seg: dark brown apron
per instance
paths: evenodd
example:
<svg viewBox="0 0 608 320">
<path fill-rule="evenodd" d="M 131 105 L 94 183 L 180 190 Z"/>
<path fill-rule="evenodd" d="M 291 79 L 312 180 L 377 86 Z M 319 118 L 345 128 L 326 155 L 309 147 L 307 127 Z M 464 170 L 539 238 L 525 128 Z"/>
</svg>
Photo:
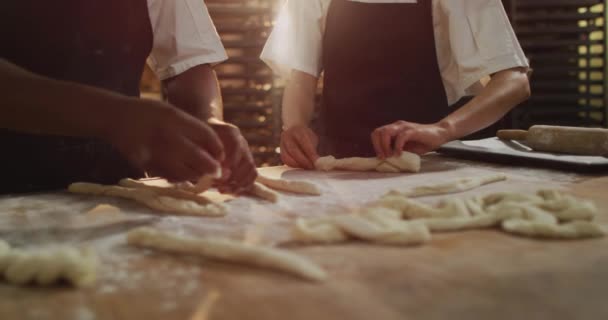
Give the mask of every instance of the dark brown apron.
<svg viewBox="0 0 608 320">
<path fill-rule="evenodd" d="M 328 11 L 323 46 L 324 85 L 321 109 L 316 129 L 320 137 L 319 153 L 332 154 L 339 157 L 358 156 L 375 156 L 370 134 L 375 128 L 400 120 L 422 123 L 433 123 L 448 115 L 448 104 L 438 65 L 435 46 L 431 0 L 418 0 L 417 4 L 405 3 L 363 3 L 344 0 L 332 0 Z"/>
<path fill-rule="evenodd" d="M 2 42 L 0 49 L 0 57 L 35 73 L 56 79 L 95 86 L 130 96 L 138 96 L 140 79 L 146 59 L 151 49 L 153 39 L 146 0 L 69 0 L 49 1 L 27 0 L 5 0 L 0 3 L 0 38 Z M 122 177 L 142 175 L 129 165 L 114 148 L 103 142 L 92 139 L 24 134 L 0 128 L 0 193 L 27 192 L 63 188 L 69 183 L 75 181 L 89 181 L 112 184 Z M 24 89 L 25 94 L 38 94 Z"/>
</svg>

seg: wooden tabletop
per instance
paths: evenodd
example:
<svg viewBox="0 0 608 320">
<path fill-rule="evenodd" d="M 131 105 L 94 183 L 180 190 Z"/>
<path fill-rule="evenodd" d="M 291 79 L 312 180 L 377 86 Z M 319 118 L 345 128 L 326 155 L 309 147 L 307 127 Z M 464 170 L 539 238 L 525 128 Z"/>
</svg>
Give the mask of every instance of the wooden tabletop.
<svg viewBox="0 0 608 320">
<path fill-rule="evenodd" d="M 457 196 L 500 191 L 532 192 L 541 188 L 565 188 L 578 195 L 595 200 L 600 210 L 600 222 L 608 225 L 608 175 L 587 175 L 538 169 L 492 165 L 435 156 L 424 158 L 422 173 L 403 175 L 372 173 L 333 172 L 326 173 L 278 168 L 263 169 L 265 174 L 294 179 L 308 179 L 318 184 L 324 193 L 321 197 L 283 196 L 277 205 L 243 197 L 228 202 L 229 214 L 222 218 L 161 216 L 127 201 L 56 193 L 0 198 L 0 232 L 64 227 L 74 231 L 74 238 L 60 240 L 93 246 L 101 257 L 97 285 L 88 289 L 19 287 L 0 284 L 0 319 L 193 319 L 445 319 L 608 319 L 608 238 L 576 241 L 544 241 L 517 237 L 494 230 L 433 234 L 433 239 L 428 245 L 412 247 L 379 246 L 355 242 L 325 246 L 285 246 L 290 250 L 310 258 L 328 271 L 330 278 L 326 283 L 311 283 L 282 273 L 182 256 L 159 253 L 127 247 L 124 236 L 128 223 L 151 217 L 159 217 L 155 224 L 159 229 L 203 236 L 214 235 L 239 239 L 257 237 L 261 243 L 282 245 L 289 237 L 288 226 L 295 217 L 337 214 L 376 198 L 392 188 L 440 182 L 455 178 L 499 172 L 507 173 L 510 179 Z M 103 237 L 85 241 L 79 238 L 79 231 L 117 222 L 125 223 L 124 230 L 112 231 Z M 102 202 L 121 207 L 123 212 L 112 217 L 91 217 L 82 213 Z M 49 234 L 42 242 L 49 243 L 60 241 Z M 423 200 L 434 203 L 440 197 L 431 197 Z"/>
</svg>

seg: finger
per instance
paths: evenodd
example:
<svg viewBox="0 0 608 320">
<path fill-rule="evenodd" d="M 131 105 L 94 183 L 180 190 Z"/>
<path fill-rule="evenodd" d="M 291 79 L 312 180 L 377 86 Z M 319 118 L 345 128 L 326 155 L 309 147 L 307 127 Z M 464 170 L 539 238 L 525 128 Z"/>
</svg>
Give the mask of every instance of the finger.
<svg viewBox="0 0 608 320">
<path fill-rule="evenodd" d="M 231 168 L 235 167 L 242 161 L 244 154 L 244 150 L 247 150 L 247 143 L 241 135 L 238 129 L 228 129 L 227 136 L 224 142 L 224 148 L 226 152 L 226 157 L 225 166 Z"/>
<path fill-rule="evenodd" d="M 229 184 L 236 186 L 238 188 L 243 188 L 249 184 L 251 184 L 251 177 L 255 178 L 257 176 L 257 172 L 254 165 L 248 161 L 243 161 L 234 171 Z"/>
<path fill-rule="evenodd" d="M 289 138 L 284 140 L 284 144 L 289 154 L 299 165 L 300 166 L 304 168 L 311 169 L 313 168 L 313 165 L 300 149 L 299 146 L 290 139 Z"/>
<path fill-rule="evenodd" d="M 311 136 L 305 135 L 300 135 L 295 137 L 296 142 L 299 146 L 300 148 L 311 163 L 314 163 L 319 156 L 318 155 L 316 149 L 316 147 L 310 137 Z"/>
<path fill-rule="evenodd" d="M 161 167 L 160 171 L 165 173 L 162 176 L 170 182 L 177 182 L 190 181 L 198 178 L 199 174 L 194 170 L 189 167 L 183 163 L 173 161 L 169 161 L 165 160 L 160 166 Z"/>
<path fill-rule="evenodd" d="M 402 152 L 404 149 L 407 142 L 410 141 L 414 131 L 412 130 L 405 130 L 407 131 L 403 131 L 397 136 L 395 144 L 395 155 L 399 156 Z"/>
<path fill-rule="evenodd" d="M 383 130 L 381 133 L 381 143 L 380 143 L 382 151 L 382 159 L 384 159 L 390 157 L 392 153 L 392 139 L 393 135 L 392 130 Z"/>
<path fill-rule="evenodd" d="M 254 170 L 250 170 L 247 174 L 243 175 L 238 183 L 238 187 L 236 191 L 239 193 L 243 192 L 250 189 L 253 185 L 258 175 L 254 167 Z"/>
<path fill-rule="evenodd" d="M 193 170 L 197 173 L 199 177 L 204 175 L 213 174 L 220 169 L 220 164 L 209 154 L 203 150 L 197 145 L 190 141 L 189 141 L 184 137 L 182 143 L 181 150 L 179 158 L 184 164 Z"/>
<path fill-rule="evenodd" d="M 284 148 L 281 148 L 281 154 L 280 154 L 282 162 L 286 165 L 293 168 L 300 168 L 300 167 L 296 161 L 290 156 Z"/>
<path fill-rule="evenodd" d="M 376 154 L 378 158 L 381 158 L 382 156 L 382 150 L 381 146 L 380 131 L 378 130 L 376 130 L 372 132 L 372 143 Z"/>
<path fill-rule="evenodd" d="M 208 125 L 201 121 L 193 117 L 189 116 L 185 122 L 188 126 L 185 126 L 186 137 L 202 148 L 214 158 L 218 161 L 223 162 L 225 158 L 225 152 L 224 147 L 216 132 Z"/>
</svg>

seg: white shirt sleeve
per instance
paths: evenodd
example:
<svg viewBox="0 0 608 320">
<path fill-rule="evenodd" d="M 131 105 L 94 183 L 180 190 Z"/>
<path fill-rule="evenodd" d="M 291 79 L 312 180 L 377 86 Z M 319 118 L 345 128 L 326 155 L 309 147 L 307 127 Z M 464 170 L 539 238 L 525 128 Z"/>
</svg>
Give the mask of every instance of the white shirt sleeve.
<svg viewBox="0 0 608 320">
<path fill-rule="evenodd" d="M 287 0 L 280 12 L 273 30 L 261 54 L 261 59 L 265 62 L 283 79 L 287 79 L 294 69 L 307 73 L 316 77 L 320 75 L 322 68 L 322 46 L 324 23 L 327 7 L 330 0 Z"/>
<path fill-rule="evenodd" d="M 150 66 L 158 76 L 162 80 L 175 76 L 197 65 L 218 63 L 227 59 L 226 53 L 203 0 L 148 0 L 148 8 L 154 37 L 152 51 L 148 60 Z"/>
<path fill-rule="evenodd" d="M 447 95 L 449 104 L 455 103 L 463 96 L 478 94 L 483 88 L 482 81 L 492 74 L 507 69 L 517 67 L 529 67 L 526 57 L 518 41 L 500 0 L 435 0 L 434 7 L 435 30 L 436 44 L 439 65 Z"/>
</svg>

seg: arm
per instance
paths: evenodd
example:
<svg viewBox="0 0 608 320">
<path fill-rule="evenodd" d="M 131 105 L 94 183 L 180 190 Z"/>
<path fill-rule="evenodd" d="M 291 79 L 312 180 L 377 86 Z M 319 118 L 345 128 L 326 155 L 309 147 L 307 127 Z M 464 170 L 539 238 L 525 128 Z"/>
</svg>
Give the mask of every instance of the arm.
<svg viewBox="0 0 608 320">
<path fill-rule="evenodd" d="M 131 99 L 108 91 L 74 83 L 60 81 L 37 75 L 21 68 L 5 60 L 0 59 L 0 87 L 2 92 L 3 102 L 0 108 L 0 127 L 23 132 L 38 134 L 51 134 L 87 137 L 106 138 L 108 133 L 106 124 L 111 122 L 113 117 L 123 105 L 128 104 Z"/>
<path fill-rule="evenodd" d="M 284 92 L 282 108 L 283 130 L 281 137 L 281 157 L 284 163 L 292 167 L 301 167 L 313 170 L 315 161 L 319 157 L 317 153 L 318 139 L 316 135 L 309 127 L 311 121 L 314 113 L 316 92 L 318 79 L 316 77 L 300 71 L 293 70 L 289 81 Z"/>
<path fill-rule="evenodd" d="M 286 130 L 296 126 L 309 126 L 312 119 L 315 107 L 315 102 L 318 79 L 316 77 L 300 71 L 293 70 L 288 83 L 284 91 L 282 106 L 282 112 L 283 128 Z"/>
<path fill-rule="evenodd" d="M 169 179 L 180 181 L 192 179 L 214 171 L 218 166 L 216 159 L 221 159 L 223 151 L 217 136 L 206 124 L 168 105 L 161 102 L 128 97 L 105 90 L 70 82 L 59 81 L 31 73 L 4 60 L 0 60 L 0 88 L 4 101 L 0 107 L 0 127 L 18 131 L 39 134 L 51 134 L 97 138 L 112 144 L 134 165 L 143 170 L 150 170 Z M 180 155 L 180 161 L 173 160 L 173 155 Z"/>
<path fill-rule="evenodd" d="M 449 115 L 437 123 L 433 124 L 420 124 L 403 121 L 399 121 L 376 129 L 372 134 L 372 141 L 379 157 L 384 158 L 400 153 L 404 149 L 415 153 L 422 154 L 435 150 L 445 143 L 486 128 L 500 119 L 514 107 L 530 97 L 530 88 L 526 68 L 513 68 L 501 71 L 493 75 L 490 81 L 481 93 L 464 106 Z"/>
<path fill-rule="evenodd" d="M 483 129 L 491 125 L 499 120 L 512 109 L 529 98 L 531 94 L 528 76 L 524 68 L 515 68 L 501 71 L 493 75 L 490 81 L 481 93 L 464 106 L 451 114 L 439 122 L 439 126 L 446 129 L 447 133 L 447 141 L 458 139 Z"/>
<path fill-rule="evenodd" d="M 204 64 L 193 67 L 176 76 L 163 81 L 169 102 L 197 118 L 207 121 L 217 134 L 224 145 L 226 158 L 221 162 L 223 175 L 219 182 L 218 187 L 221 192 L 237 193 L 250 188 L 257 177 L 254 161 L 247 142 L 236 126 L 223 122 L 223 105 L 219 83 L 215 72 L 209 64 Z"/>
<path fill-rule="evenodd" d="M 167 94 L 168 101 L 179 108 L 199 119 L 206 120 L 213 118 L 223 120 L 223 106 L 219 84 L 217 77 L 215 72 L 209 64 L 203 64 L 192 68 L 174 77 L 164 80 L 163 84 Z"/>
</svg>

